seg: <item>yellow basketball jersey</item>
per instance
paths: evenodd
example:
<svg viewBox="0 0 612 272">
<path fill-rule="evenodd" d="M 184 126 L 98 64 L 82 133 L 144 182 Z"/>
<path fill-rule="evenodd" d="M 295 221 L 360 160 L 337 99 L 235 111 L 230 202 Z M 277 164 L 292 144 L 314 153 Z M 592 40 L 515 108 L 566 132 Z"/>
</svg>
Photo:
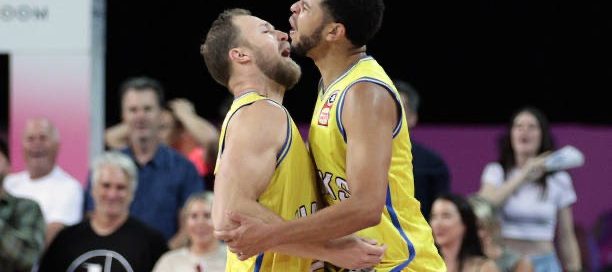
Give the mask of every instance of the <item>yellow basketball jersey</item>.
<svg viewBox="0 0 612 272">
<path fill-rule="evenodd" d="M 291 220 L 314 213 L 317 208 L 316 176 L 314 166 L 299 132 L 289 114 L 283 106 L 254 92 L 249 92 L 235 99 L 223 123 L 220 138 L 218 158 L 219 162 L 225 145 L 225 132 L 232 117 L 239 109 L 261 100 L 257 103 L 273 103 L 287 112 L 287 133 L 285 143 L 277 156 L 277 162 L 274 174 L 267 188 L 258 198 L 258 202 L 286 220 Z M 226 271 L 236 272 L 251 271 L 310 271 L 312 260 L 269 252 L 264 253 L 244 261 L 238 260 L 234 253 L 228 252 L 226 266 Z M 214 173 L 220 168 L 218 163 Z"/>
<path fill-rule="evenodd" d="M 388 246 L 381 263 L 375 267 L 376 271 L 446 271 L 443 261 L 435 247 L 431 229 L 420 211 L 420 204 L 414 197 L 414 187 L 412 165 L 411 145 L 403 107 L 397 91 L 383 69 L 373 58 L 368 56 L 361 59 L 340 77 L 330 84 L 325 90 L 320 85 L 318 98 L 312 118 L 309 136 L 310 148 L 323 185 L 325 198 L 329 204 L 333 205 L 351 196 L 349 184 L 346 179 L 346 135 L 342 121 L 342 111 L 347 90 L 356 82 L 369 82 L 381 85 L 392 95 L 401 111 L 401 119 L 393 130 L 392 155 L 388 178 L 386 202 L 379 225 L 359 231 L 358 236 L 371 238 Z"/>
</svg>

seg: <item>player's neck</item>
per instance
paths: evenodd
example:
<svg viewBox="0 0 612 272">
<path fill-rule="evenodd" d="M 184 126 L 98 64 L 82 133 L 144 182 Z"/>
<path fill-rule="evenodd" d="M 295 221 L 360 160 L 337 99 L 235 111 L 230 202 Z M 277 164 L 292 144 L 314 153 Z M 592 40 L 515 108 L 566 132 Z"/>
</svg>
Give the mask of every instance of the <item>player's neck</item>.
<svg viewBox="0 0 612 272">
<path fill-rule="evenodd" d="M 366 56 L 365 52 L 366 48 L 364 45 L 363 47 L 355 48 L 347 50 L 345 47 L 332 47 L 321 57 L 314 60 L 317 67 L 318 67 L 322 77 L 325 88 L 342 75 L 362 58 Z"/>
<path fill-rule="evenodd" d="M 282 104 L 285 88 L 282 86 L 274 82 L 263 80 L 252 80 L 248 81 L 238 81 L 230 83 L 230 88 L 232 92 L 236 98 L 250 92 L 255 92 L 262 96 L 266 97 L 280 104 Z"/>
</svg>

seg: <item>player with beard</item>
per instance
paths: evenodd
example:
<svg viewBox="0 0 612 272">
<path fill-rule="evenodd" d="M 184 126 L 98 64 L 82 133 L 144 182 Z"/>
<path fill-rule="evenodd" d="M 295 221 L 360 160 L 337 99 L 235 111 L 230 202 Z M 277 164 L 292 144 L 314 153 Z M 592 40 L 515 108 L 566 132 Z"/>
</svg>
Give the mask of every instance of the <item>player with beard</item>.
<svg viewBox="0 0 612 272">
<path fill-rule="evenodd" d="M 382 67 L 370 56 L 366 55 L 366 44 L 381 27 L 384 8 L 383 0 L 299 0 L 291 6 L 291 41 L 294 51 L 313 59 L 322 76 L 309 135 L 310 148 L 325 192 L 325 199 L 331 206 L 320 211 L 312 216 L 275 224 L 262 224 L 250 217 L 240 214 L 234 215 L 232 219 L 240 223 L 240 227 L 216 235 L 225 239 L 232 250 L 244 253 L 245 257 L 285 244 L 332 239 L 352 233 L 384 243 L 387 248 L 381 263 L 372 268 L 378 271 L 446 271 L 444 264 L 434 245 L 431 229 L 421 213 L 419 203 L 414 197 L 411 147 L 406 119 L 399 94 Z"/>
<path fill-rule="evenodd" d="M 317 208 L 317 199 L 314 167 L 299 133 L 287 110 L 281 105 L 285 91 L 295 85 L 301 74 L 300 68 L 289 56 L 290 47 L 287 34 L 276 30 L 268 23 L 241 9 L 224 11 L 213 23 L 200 50 L 210 73 L 217 82 L 228 88 L 235 98 L 222 126 L 217 163 L 215 171 L 216 177 L 212 218 L 215 229 L 221 231 L 237 227 L 231 219 L 232 215 L 237 212 L 252 216 L 265 223 L 275 223 L 306 216 L 315 212 Z M 330 241 L 324 240 L 313 243 L 306 241 L 299 244 L 289 244 L 273 248 L 246 260 L 241 252 L 228 253 L 226 271 L 310 271 L 314 258 L 353 268 L 369 267 L 379 262 L 385 249 L 372 242 L 351 236 Z"/>
</svg>

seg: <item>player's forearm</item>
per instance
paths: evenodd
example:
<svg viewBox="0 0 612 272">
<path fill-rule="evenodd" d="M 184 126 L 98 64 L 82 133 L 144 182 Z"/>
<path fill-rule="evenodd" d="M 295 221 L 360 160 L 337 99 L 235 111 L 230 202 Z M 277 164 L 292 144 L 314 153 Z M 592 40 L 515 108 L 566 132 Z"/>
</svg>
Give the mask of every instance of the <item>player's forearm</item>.
<svg viewBox="0 0 612 272">
<path fill-rule="evenodd" d="M 215 219 L 218 220 L 218 224 L 215 224 L 215 229 L 220 230 L 225 229 L 233 225 L 228 216 L 228 212 L 236 212 L 257 218 L 268 224 L 279 223 L 283 222 L 282 218 L 254 200 L 243 199 L 241 200 L 233 198 L 232 200 L 224 205 L 219 205 L 216 210 L 213 205 L 213 223 L 215 223 Z"/>
<path fill-rule="evenodd" d="M 381 209 L 365 201 L 359 201 L 355 198 L 350 198 L 331 207 L 323 209 L 312 215 L 295 220 L 278 224 L 274 227 L 272 245 L 281 245 L 291 243 L 322 242 L 339 238 L 378 224 L 382 213 Z"/>
<path fill-rule="evenodd" d="M 297 243 L 280 245 L 272 248 L 270 251 L 283 254 L 288 255 L 317 260 L 329 261 L 328 257 L 329 257 L 330 252 L 325 242 L 317 242 L 315 243 L 305 243 L 299 244 Z"/>
</svg>

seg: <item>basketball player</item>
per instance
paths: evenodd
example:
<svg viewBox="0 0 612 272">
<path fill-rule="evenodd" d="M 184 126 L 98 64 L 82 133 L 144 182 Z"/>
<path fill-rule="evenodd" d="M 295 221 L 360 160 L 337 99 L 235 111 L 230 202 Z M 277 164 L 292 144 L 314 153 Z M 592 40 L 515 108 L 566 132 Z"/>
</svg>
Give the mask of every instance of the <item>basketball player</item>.
<svg viewBox="0 0 612 272">
<path fill-rule="evenodd" d="M 262 224 L 245 215 L 233 214 L 231 218 L 241 226 L 235 229 L 216 233 L 218 237 L 225 239 L 232 250 L 243 253 L 244 258 L 283 244 L 333 239 L 355 232 L 359 235 L 373 239 L 388 246 L 382 261 L 373 268 L 377 271 L 446 271 L 445 266 L 435 247 L 431 230 L 420 211 L 419 203 L 414 197 L 411 149 L 407 125 L 400 98 L 393 84 L 381 66 L 371 57 L 366 54 L 366 44 L 374 35 L 381 25 L 384 8 L 383 0 L 301 0 L 291 6 L 291 41 L 294 52 L 308 56 L 314 61 L 322 75 L 309 136 L 310 148 L 326 193 L 325 198 L 331 207 L 323 209 L 313 215 L 298 220 L 269 224 Z"/>
<path fill-rule="evenodd" d="M 285 90 L 295 85 L 301 74 L 299 67 L 289 56 L 290 47 L 286 33 L 275 30 L 269 23 L 251 15 L 247 10 L 236 9 L 223 12 L 211 26 L 201 50 L 208 69 L 214 79 L 229 89 L 235 99 L 223 123 L 220 138 L 212 216 L 215 229 L 220 230 L 235 227 L 225 211 L 233 211 L 256 217 L 264 223 L 280 222 L 310 215 L 317 210 L 317 200 L 314 167 L 296 127 L 282 103 Z M 367 241 L 351 236 L 332 241 L 320 240 L 312 242 L 293 243 L 271 248 L 255 257 L 240 261 L 241 254 L 228 254 L 226 271 L 310 271 L 313 258 L 356 268 L 368 267 L 380 262 L 385 247 L 375 246 L 375 242 Z"/>
</svg>

